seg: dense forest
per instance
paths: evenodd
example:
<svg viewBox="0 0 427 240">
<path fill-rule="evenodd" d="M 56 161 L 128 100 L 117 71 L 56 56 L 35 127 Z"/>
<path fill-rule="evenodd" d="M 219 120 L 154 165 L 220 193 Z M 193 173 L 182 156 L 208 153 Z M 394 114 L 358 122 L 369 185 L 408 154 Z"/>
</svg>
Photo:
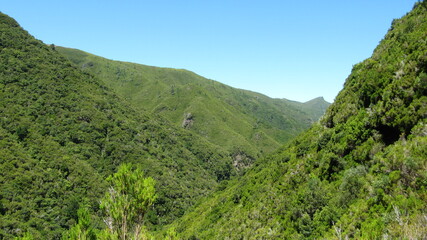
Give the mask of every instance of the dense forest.
<svg viewBox="0 0 427 240">
<path fill-rule="evenodd" d="M 98 79 L 78 69 L 70 62 L 51 47 L 33 38 L 8 16 L 0 14 L 0 47 L 0 170 L 1 196 L 0 215 L 0 238 L 8 239 L 29 230 L 37 238 L 44 236 L 49 239 L 57 238 L 77 220 L 77 210 L 80 204 L 87 204 L 91 213 L 97 216 L 99 211 L 99 199 L 107 188 L 105 178 L 114 172 L 121 163 L 134 163 L 159 182 L 156 187 L 158 196 L 154 207 L 147 215 L 148 222 L 154 226 L 169 222 L 184 213 L 185 209 L 193 204 L 195 200 L 215 189 L 219 182 L 235 174 L 231 157 L 220 149 L 203 139 L 180 128 L 171 126 L 159 117 L 137 112 Z"/>
<path fill-rule="evenodd" d="M 126 99 L 137 109 L 142 109 L 162 116 L 176 126 L 184 128 L 202 137 L 224 149 L 232 155 L 237 165 L 248 167 L 255 159 L 270 153 L 308 127 L 322 116 L 329 104 L 321 98 L 314 99 L 305 103 L 301 103 L 284 99 L 273 99 L 259 93 L 233 88 L 215 81 L 204 78 L 186 70 L 154 67 L 131 63 L 108 60 L 79 50 L 60 47 L 55 48 L 84 71 L 93 74 L 103 80 L 107 86 L 116 91 L 118 95 Z"/>
<path fill-rule="evenodd" d="M 1 93 L 0 111 L 1 115 L 0 134 L 1 193 L 0 237 L 9 238 L 28 232 L 35 237 L 58 238 L 77 221 L 80 204 L 86 206 L 88 212 L 94 216 L 97 228 L 103 228 L 99 200 L 108 187 L 105 179 L 116 171 L 120 163 L 132 163 L 144 170 L 145 174 L 156 179 L 157 199 L 146 215 L 147 225 L 155 229 L 178 218 L 202 196 L 206 195 L 218 187 L 219 183 L 243 173 L 242 168 L 250 165 L 252 160 L 239 152 L 239 147 L 234 152 L 180 126 L 175 126 L 162 115 L 140 108 L 105 84 L 101 77 L 87 71 L 83 71 L 74 63 L 69 61 L 51 45 L 46 45 L 23 30 L 16 21 L 1 13 L 0 25 L 1 37 L 0 87 Z M 314 110 L 305 112 L 306 120 L 290 129 L 292 136 L 308 126 L 307 121 L 314 121 L 313 116 L 319 115 L 316 111 L 323 111 L 325 107 L 318 108 L 315 101 L 304 108 Z M 233 139 L 236 146 L 245 144 L 245 140 Z M 277 141 L 269 144 L 278 145 Z M 258 154 L 258 148 L 253 155 Z"/>
<path fill-rule="evenodd" d="M 426 2 L 416 4 L 413 10 L 401 19 L 394 20 L 389 31 L 374 51 L 371 58 L 355 65 L 342 90 L 321 120 L 275 153 L 257 162 L 255 167 L 240 179 L 231 181 L 225 188 L 217 191 L 202 201 L 173 225 L 183 239 L 427 239 L 427 233 L 427 72 L 427 9 Z"/>
<path fill-rule="evenodd" d="M 280 99 L 270 99 L 260 94 L 234 89 L 184 70 L 166 69 L 108 60 L 77 50 L 47 45 L 31 36 L 15 20 L 0 12 L 0 239 L 350 239 L 427 239 L 427 39 L 427 1 L 421 1 L 402 19 L 396 19 L 369 59 L 355 65 L 334 102 L 319 120 L 327 104 L 320 98 L 303 104 Z M 236 163 L 237 152 L 233 144 L 252 160 L 243 172 Z M 220 119 L 211 125 L 229 130 L 218 133 L 197 121 L 210 116 Z M 223 143 L 227 137 L 231 133 L 229 143 Z M 263 137 L 268 140 L 258 145 Z"/>
</svg>

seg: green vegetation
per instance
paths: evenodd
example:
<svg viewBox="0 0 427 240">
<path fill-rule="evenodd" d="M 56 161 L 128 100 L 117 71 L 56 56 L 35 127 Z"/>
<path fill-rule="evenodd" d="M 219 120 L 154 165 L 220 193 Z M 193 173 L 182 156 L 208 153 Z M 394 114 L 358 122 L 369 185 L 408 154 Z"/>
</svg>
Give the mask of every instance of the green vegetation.
<svg viewBox="0 0 427 240">
<path fill-rule="evenodd" d="M 109 234 L 123 240 L 128 239 L 142 239 L 144 232 L 143 226 L 145 213 L 146 214 L 148 209 L 154 202 L 157 197 L 155 194 L 155 181 L 151 178 L 144 178 L 144 173 L 141 169 L 132 170 L 132 166 L 128 164 L 124 164 L 118 168 L 118 172 L 111 176 L 107 179 L 112 185 L 101 201 L 100 207 L 105 213 L 107 218 L 103 221 L 108 224 Z"/>
<path fill-rule="evenodd" d="M 142 170 L 137 167 L 134 171 L 131 164 L 121 164 L 118 171 L 106 179 L 111 185 L 100 202 L 100 207 L 104 214 L 104 220 L 105 228 L 102 230 L 95 229 L 93 220 L 87 208 L 83 206 L 78 211 L 78 223 L 73 226 L 63 234 L 62 239 L 67 240 L 73 240 L 77 239 L 88 240 L 100 239 L 111 240 L 121 239 L 122 240 L 128 239 L 141 240 L 150 237 L 144 225 L 144 217 L 150 207 L 154 202 L 156 198 L 155 189 L 155 180 L 150 177 L 144 179 L 144 174 Z"/>
<path fill-rule="evenodd" d="M 234 165 L 240 169 L 248 167 L 254 159 L 271 152 L 319 119 L 324 113 L 329 104 L 320 97 L 304 104 L 283 99 L 273 99 L 258 93 L 233 88 L 212 80 L 206 79 L 189 71 L 176 69 L 154 67 L 131 63 L 108 60 L 91 54 L 74 49 L 55 47 L 58 51 L 68 58 L 84 71 L 95 75 L 104 81 L 106 85 L 115 90 L 117 94 L 129 101 L 137 109 L 142 109 L 162 116 L 178 127 L 182 127 L 203 137 L 227 151 L 234 159 Z"/>
<path fill-rule="evenodd" d="M 63 233 L 62 239 L 65 240 L 77 240 L 75 239 L 82 240 L 93 240 L 97 239 L 97 236 L 96 231 L 93 226 L 92 219 L 88 209 L 84 207 L 80 207 L 77 212 L 78 220 L 77 224 L 73 226 L 67 231 Z"/>
<path fill-rule="evenodd" d="M 146 176 L 154 178 L 157 183 L 157 199 L 146 215 L 147 223 L 151 228 L 169 222 L 179 216 L 198 199 L 215 189 L 220 180 L 227 179 L 236 173 L 232 167 L 232 159 L 228 154 L 209 142 L 183 129 L 171 126 L 160 117 L 140 111 L 136 111 L 107 87 L 97 78 L 78 69 L 51 46 L 46 45 L 32 37 L 12 19 L 4 14 L 0 14 L 0 176 L 0 239 L 10 239 L 15 236 L 22 236 L 27 232 L 35 238 L 57 239 L 62 236 L 62 232 L 75 224 L 78 220 L 77 211 L 80 205 L 86 206 L 98 228 L 102 225 L 101 214 L 98 201 L 107 188 L 107 184 L 104 179 L 113 173 L 121 163 L 132 163 L 144 170 Z"/>
<path fill-rule="evenodd" d="M 255 167 L 249 171 L 242 178 L 230 181 L 226 187 L 200 201 L 198 205 L 173 224 L 182 239 L 392 239 L 423 239 L 427 238 L 427 81 L 427 11 L 418 3 L 411 12 L 401 19 L 394 21 L 390 30 L 369 59 L 355 65 L 342 90 L 321 121 L 275 153 L 255 163 Z"/>
<path fill-rule="evenodd" d="M 312 122 L 325 106 L 323 99 L 317 99 L 303 104 L 279 99 L 272 100 L 258 94 L 231 88 L 183 70 L 164 69 L 111 61 L 75 50 L 59 48 L 73 63 L 55 50 L 30 36 L 11 18 L 0 12 L 0 239 L 124 239 L 131 236 L 142 239 L 152 236 L 160 239 L 427 239 L 427 61 L 427 2 L 415 4 L 413 10 L 401 19 L 394 21 L 390 30 L 369 59 L 355 65 L 342 90 L 320 121 L 276 151 L 257 161 L 241 175 L 236 173 L 250 163 L 249 159 L 260 155 L 304 128 L 298 121 Z M 216 134 L 236 143 L 234 147 L 217 141 Z M 203 122 L 220 128 L 203 130 Z M 209 122 L 208 116 L 228 125 Z"/>
</svg>

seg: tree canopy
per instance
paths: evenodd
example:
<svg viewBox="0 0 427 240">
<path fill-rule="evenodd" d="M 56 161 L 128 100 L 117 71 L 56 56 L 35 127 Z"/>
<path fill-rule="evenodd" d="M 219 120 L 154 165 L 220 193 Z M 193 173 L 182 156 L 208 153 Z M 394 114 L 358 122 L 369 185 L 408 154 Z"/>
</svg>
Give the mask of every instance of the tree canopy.
<svg viewBox="0 0 427 240">
<path fill-rule="evenodd" d="M 155 201 L 157 197 L 155 193 L 155 181 L 152 177 L 144 178 L 144 174 L 142 170 L 137 167 L 134 171 L 131 164 L 123 164 L 118 169 L 118 171 L 106 179 L 108 183 L 109 181 L 110 187 L 101 201 L 100 207 L 104 211 L 105 215 L 104 221 L 106 224 L 111 234 L 123 240 L 128 239 L 143 239 L 143 230 L 144 218 L 149 208 Z"/>
</svg>

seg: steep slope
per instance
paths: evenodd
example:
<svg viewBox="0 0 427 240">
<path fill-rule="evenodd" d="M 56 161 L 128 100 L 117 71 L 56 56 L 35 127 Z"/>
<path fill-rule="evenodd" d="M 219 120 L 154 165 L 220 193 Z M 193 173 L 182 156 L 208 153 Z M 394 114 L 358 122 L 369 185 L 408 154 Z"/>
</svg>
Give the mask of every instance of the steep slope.
<svg viewBox="0 0 427 240">
<path fill-rule="evenodd" d="M 325 101 L 313 109 L 307 105 L 283 99 L 272 99 L 257 93 L 233 88 L 212 80 L 206 79 L 189 71 L 176 69 L 162 68 L 109 60 L 84 52 L 74 49 L 57 47 L 57 50 L 66 56 L 85 71 L 95 74 L 120 95 L 138 108 L 147 110 L 161 115 L 168 119 L 177 126 L 185 128 L 204 137 L 213 143 L 224 148 L 235 157 L 236 164 L 244 164 L 236 161 L 247 155 L 251 160 L 265 152 L 271 152 L 319 119 L 326 109 L 327 105 Z"/>
<path fill-rule="evenodd" d="M 181 235 L 182 239 L 380 239 L 427 239 L 427 233 L 427 80 L 427 2 L 416 4 L 413 10 L 401 19 L 394 21 L 390 30 L 375 50 L 371 58 L 355 65 L 342 90 L 321 121 L 274 154 L 256 163 L 255 167 L 239 180 L 231 181 L 227 187 L 205 199 L 173 225 Z"/>
<path fill-rule="evenodd" d="M 29 230 L 36 238 L 55 239 L 76 220 L 76 211 L 79 204 L 88 204 L 93 212 L 97 212 L 99 196 L 107 189 L 104 178 L 112 173 L 121 162 L 131 162 L 143 168 L 147 174 L 157 180 L 158 199 L 147 220 L 155 225 L 170 221 L 180 215 L 199 198 L 214 189 L 220 180 L 228 178 L 232 172 L 231 158 L 215 146 L 189 132 L 171 126 L 158 117 L 135 111 L 94 76 L 83 72 L 52 48 L 35 39 L 22 29 L 17 22 L 0 12 L 0 197 L 0 239 L 9 239 Z"/>
</svg>

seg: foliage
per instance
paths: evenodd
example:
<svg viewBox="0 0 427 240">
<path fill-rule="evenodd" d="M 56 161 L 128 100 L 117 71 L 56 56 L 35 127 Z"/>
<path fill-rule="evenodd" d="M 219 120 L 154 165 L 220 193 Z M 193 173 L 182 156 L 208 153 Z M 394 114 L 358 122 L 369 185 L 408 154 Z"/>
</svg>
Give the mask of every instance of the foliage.
<svg viewBox="0 0 427 240">
<path fill-rule="evenodd" d="M 175 228 L 172 227 L 168 229 L 166 233 L 166 236 L 163 238 L 166 240 L 178 240 L 179 238 L 176 232 Z"/>
<path fill-rule="evenodd" d="M 138 169 L 132 170 L 132 166 L 129 164 L 124 164 L 119 167 L 117 172 L 108 178 L 107 181 L 112 185 L 101 201 L 100 207 L 105 213 L 107 217 L 104 221 L 112 234 L 117 236 L 121 239 L 143 239 L 142 230 L 144 221 L 144 217 L 147 212 L 149 207 L 153 204 L 156 198 L 155 191 L 155 180 L 149 177 L 145 179 L 142 170 Z"/>
<path fill-rule="evenodd" d="M 77 224 L 72 227 L 67 231 L 63 233 L 62 239 L 65 240 L 95 240 L 96 238 L 96 232 L 93 226 L 93 221 L 89 212 L 87 208 L 85 207 L 80 207 L 77 212 L 78 220 Z"/>
<path fill-rule="evenodd" d="M 158 183 L 156 201 L 152 197 L 139 211 L 144 213 L 147 226 L 140 231 L 158 230 L 163 224 L 176 220 L 171 225 L 163 228 L 166 232 L 157 231 L 156 236 L 185 239 L 333 239 L 426 238 L 427 193 L 427 121 L 427 15 L 424 2 L 416 5 L 413 10 L 401 19 L 394 21 L 390 30 L 369 59 L 355 65 L 342 90 L 321 121 L 277 151 L 259 160 L 242 177 L 230 178 L 237 173 L 230 167 L 239 159 L 245 164 L 245 156 L 256 156 L 247 153 L 247 148 L 240 144 L 230 152 L 186 130 L 172 126 L 161 116 L 154 114 L 171 106 L 153 108 L 148 101 L 140 101 L 141 109 L 126 104 L 124 95 L 118 96 L 90 71 L 82 71 L 55 50 L 30 36 L 12 18 L 0 13 L 0 170 L 0 238 L 59 239 L 65 230 L 88 233 L 101 222 L 98 200 L 108 188 L 104 177 L 112 174 L 123 163 L 128 163 L 145 170 L 144 176 L 151 177 Z M 288 123 L 293 126 L 293 121 L 273 114 L 274 107 L 264 108 L 261 103 L 249 98 L 243 92 L 235 98 L 226 98 L 231 91 L 221 96 L 229 101 L 230 108 L 217 107 L 227 113 L 234 113 L 236 105 L 255 113 L 258 126 L 243 116 L 231 122 L 263 129 L 257 137 L 269 137 L 276 123 Z M 103 208 L 115 213 L 112 196 L 125 206 L 133 203 L 119 188 L 128 184 L 112 184 L 115 188 L 104 199 Z M 193 109 L 203 109 L 206 103 L 195 96 L 191 110 L 182 109 L 176 114 L 192 113 L 190 120 L 197 121 L 198 115 Z M 187 87 L 200 91 L 207 86 L 177 85 L 167 93 L 173 96 L 185 93 Z M 100 230 L 96 236 L 101 239 L 119 239 L 119 231 Z M 190 72 L 172 70 L 173 79 L 185 82 Z M 109 178 L 110 184 L 125 176 L 130 167 L 121 167 L 117 174 Z M 93 225 L 89 224 L 87 212 L 77 211 L 80 201 L 90 210 Z M 227 87 L 211 82 L 210 92 Z M 126 192 L 143 193 L 131 188 L 127 188 Z M 232 141 L 243 143 L 236 134 Z M 131 96 L 148 96 L 154 99 L 153 94 Z M 162 96 L 165 92 L 151 91 Z M 154 208 L 146 211 L 151 202 Z M 145 186 L 153 186 L 151 179 Z M 135 175 L 143 176 L 141 169 Z M 214 95 L 206 94 L 211 99 L 215 99 Z M 150 71 L 162 71 L 153 67 Z M 149 82 L 156 87 L 158 82 Z M 128 67 L 138 67 L 122 63 Z"/>
<path fill-rule="evenodd" d="M 99 79 L 78 69 L 51 46 L 47 46 L 27 33 L 10 17 L 0 13 L 0 200 L 0 238 L 8 240 L 28 232 L 36 238 L 59 239 L 63 231 L 76 224 L 78 220 L 77 211 L 79 203 L 87 205 L 94 218 L 95 225 L 99 226 L 101 221 L 98 201 L 107 188 L 105 177 L 112 174 L 121 163 L 131 163 L 146 170 L 146 177 L 153 177 L 158 183 L 158 197 L 153 207 L 147 214 L 148 227 L 154 228 L 171 221 L 181 215 L 201 197 L 206 195 L 215 188 L 220 180 L 227 179 L 236 174 L 231 167 L 232 159 L 226 152 L 202 138 L 180 128 L 172 126 L 161 117 L 140 110 L 136 111 L 124 99 L 119 97 Z"/>
<path fill-rule="evenodd" d="M 13 239 L 18 240 L 33 240 L 34 238 L 32 234 L 28 232 L 27 232 L 21 237 L 16 237 Z"/>
<path fill-rule="evenodd" d="M 84 52 L 74 49 L 57 47 L 57 50 L 86 72 L 92 73 L 104 81 L 106 85 L 115 90 L 121 96 L 129 101 L 135 108 L 157 113 L 167 119 L 177 127 L 183 126 L 188 130 L 199 135 L 227 151 L 235 160 L 235 165 L 241 165 L 240 169 L 251 164 L 254 159 L 271 152 L 319 119 L 324 113 L 326 108 L 329 104 L 320 97 L 304 104 L 283 99 L 273 99 L 258 93 L 233 88 L 212 80 L 207 79 L 185 70 L 162 68 L 109 60 Z"/>
<path fill-rule="evenodd" d="M 342 90 L 321 121 L 273 154 L 254 163 L 255 167 L 247 172 L 242 178 L 230 180 L 226 186 L 201 201 L 181 218 L 173 223 L 181 239 L 383 239 L 426 239 L 427 190 L 427 96 L 425 80 L 427 71 L 427 12 L 420 2 L 413 10 L 401 19 L 393 21 L 391 29 L 375 50 L 371 58 L 355 65 Z"/>
</svg>

